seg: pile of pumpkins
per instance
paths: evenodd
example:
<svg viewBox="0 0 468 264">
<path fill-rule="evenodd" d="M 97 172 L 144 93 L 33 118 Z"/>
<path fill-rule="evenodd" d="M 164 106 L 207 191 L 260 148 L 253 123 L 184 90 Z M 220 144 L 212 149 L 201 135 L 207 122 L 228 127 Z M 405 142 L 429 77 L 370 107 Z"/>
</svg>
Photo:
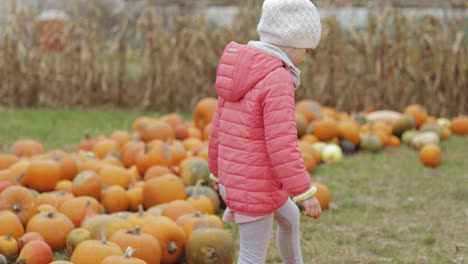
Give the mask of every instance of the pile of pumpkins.
<svg viewBox="0 0 468 264">
<path fill-rule="evenodd" d="M 184 121 L 179 114 L 169 114 L 159 118 L 145 117 L 136 118 L 131 131 L 114 131 L 110 136 L 85 137 L 72 153 L 59 150 L 46 151 L 42 144 L 35 140 L 19 140 L 13 143 L 11 153 L 0 154 L 0 264 L 7 263 L 63 263 L 87 264 L 114 263 L 233 263 L 235 251 L 232 234 L 225 230 L 223 223 L 217 214 L 222 206 L 218 193 L 210 186 L 209 176 L 206 126 L 210 124 L 213 113 L 212 100 L 201 102 L 194 114 L 194 121 Z M 52 262 L 53 252 L 68 251 L 71 260 Z"/>
<path fill-rule="evenodd" d="M 399 147 L 401 143 L 410 146 L 419 152 L 420 161 L 425 165 L 431 167 L 436 167 L 441 164 L 442 154 L 439 143 L 454 134 L 463 136 L 468 134 L 468 116 L 459 116 L 450 120 L 446 118 L 437 118 L 429 115 L 424 107 L 418 104 L 412 104 L 406 107 L 402 113 L 389 110 L 374 110 L 370 109 L 354 114 L 345 113 L 322 105 L 312 100 L 302 100 L 296 104 L 296 115 L 299 145 L 304 154 L 305 142 L 311 144 L 318 152 L 316 161 L 328 163 L 340 162 L 344 154 L 349 154 L 361 150 L 373 153 L 377 153 L 387 147 Z M 303 154 L 304 161 L 313 172 L 314 165 L 309 165 L 314 161 L 309 157 Z"/>
<path fill-rule="evenodd" d="M 218 195 L 210 185 L 208 163 L 208 141 L 212 119 L 218 101 L 213 98 L 203 98 L 195 107 L 192 120 L 185 120 L 176 112 L 157 117 L 143 116 L 135 119 L 129 132 L 117 130 L 108 135 L 86 136 L 71 153 L 60 150 L 46 151 L 42 144 L 36 140 L 24 139 L 14 142 L 11 153 L 0 153 L 0 264 L 6 263 L 5 259 L 18 263 L 73 263 L 77 264 L 112 263 L 232 263 L 234 256 L 234 247 L 232 237 L 224 228 L 222 221 L 216 214 L 224 206 Z M 464 116 L 450 120 L 432 118 L 422 106 L 410 105 L 403 114 L 391 111 L 369 111 L 351 115 L 322 105 L 312 100 L 304 100 L 296 103 L 296 115 L 299 145 L 306 169 L 313 174 L 317 164 L 339 162 L 345 154 L 361 150 L 377 152 L 386 147 L 398 147 L 401 141 L 421 150 L 421 161 L 432 166 L 436 164 L 438 143 L 453 133 L 463 135 L 468 134 L 468 117 Z M 317 197 L 323 209 L 327 208 L 330 202 L 330 191 L 326 185 L 314 182 L 318 188 Z M 65 250 L 70 254 L 70 261 L 52 261 L 53 252 Z"/>
</svg>

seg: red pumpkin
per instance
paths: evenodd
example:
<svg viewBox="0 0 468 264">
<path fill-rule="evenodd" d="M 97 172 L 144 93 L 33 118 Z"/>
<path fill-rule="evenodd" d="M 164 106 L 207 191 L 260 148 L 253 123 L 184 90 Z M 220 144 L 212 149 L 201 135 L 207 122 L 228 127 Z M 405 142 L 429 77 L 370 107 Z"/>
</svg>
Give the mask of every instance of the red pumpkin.
<svg viewBox="0 0 468 264">
<path fill-rule="evenodd" d="M 38 240 L 42 241 L 46 242 L 45 241 L 41 234 L 40 234 L 36 232 L 26 232 L 26 233 L 17 239 L 19 248 L 21 249 L 28 243 L 32 241 Z"/>
<path fill-rule="evenodd" d="M 34 240 L 26 244 L 21 251 L 19 256 L 17 260 L 16 259 L 16 264 L 48 264 L 53 261 L 53 252 L 51 248 L 43 241 L 38 240 Z"/>
</svg>

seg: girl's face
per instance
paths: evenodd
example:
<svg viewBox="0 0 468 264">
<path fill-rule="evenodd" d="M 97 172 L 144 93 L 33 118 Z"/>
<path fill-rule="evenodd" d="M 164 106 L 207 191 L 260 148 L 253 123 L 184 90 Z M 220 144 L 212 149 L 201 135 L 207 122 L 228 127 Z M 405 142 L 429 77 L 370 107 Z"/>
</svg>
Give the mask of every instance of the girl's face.
<svg viewBox="0 0 468 264">
<path fill-rule="evenodd" d="M 297 66 L 301 65 L 304 61 L 306 54 L 307 53 L 311 50 L 303 48 L 291 48 L 287 47 L 289 48 L 283 48 L 283 50 L 288 56 L 295 66 Z"/>
</svg>

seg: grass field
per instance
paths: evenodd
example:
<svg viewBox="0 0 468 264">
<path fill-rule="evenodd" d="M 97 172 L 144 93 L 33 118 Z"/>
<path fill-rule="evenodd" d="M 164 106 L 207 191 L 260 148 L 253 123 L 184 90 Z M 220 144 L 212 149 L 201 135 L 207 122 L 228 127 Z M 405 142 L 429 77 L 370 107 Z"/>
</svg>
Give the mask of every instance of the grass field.
<svg viewBox="0 0 468 264">
<path fill-rule="evenodd" d="M 303 253 L 305 263 L 468 263 L 468 161 L 468 137 L 452 137 L 442 143 L 443 159 L 441 167 L 434 169 L 425 168 L 420 164 L 417 153 L 409 148 L 388 149 L 378 154 L 370 154 L 364 153 L 346 157 L 342 163 L 335 165 L 321 165 L 312 177 L 313 181 L 323 182 L 329 186 L 332 194 L 332 204 L 330 209 L 324 211 L 320 219 L 314 220 L 303 217 L 301 223 Z M 95 111 L 61 110 L 18 110 L 0 109 L 0 147 L 7 152 L 15 140 L 22 138 L 31 138 L 39 140 L 50 150 L 59 148 L 71 151 L 80 140 L 85 132 L 89 132 L 94 136 L 101 134 L 108 135 L 112 130 L 119 129 L 129 130 L 134 118 L 145 113 L 109 110 Z M 282 263 L 275 242 L 275 233 L 272 234 L 267 263 Z M 238 235 L 236 225 L 226 224 L 237 240 Z M 57 254 L 56 258 L 67 258 L 62 254 Z"/>
</svg>

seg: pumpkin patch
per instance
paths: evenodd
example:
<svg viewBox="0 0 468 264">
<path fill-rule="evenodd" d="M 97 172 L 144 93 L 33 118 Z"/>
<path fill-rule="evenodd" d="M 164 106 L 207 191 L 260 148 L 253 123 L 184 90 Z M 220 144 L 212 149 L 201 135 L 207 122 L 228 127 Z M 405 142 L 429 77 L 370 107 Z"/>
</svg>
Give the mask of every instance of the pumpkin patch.
<svg viewBox="0 0 468 264">
<path fill-rule="evenodd" d="M 76 145 L 74 153 L 60 150 L 47 151 L 38 140 L 21 140 L 15 141 L 11 152 L 0 154 L 0 264 L 3 257 L 17 263 L 71 263 L 62 261 L 51 262 L 52 253 L 66 249 L 72 263 L 178 263 L 182 260 L 189 264 L 210 263 L 232 263 L 235 252 L 232 235 L 226 231 L 219 214 L 224 203 L 211 184 L 208 162 L 209 151 L 208 140 L 217 100 L 213 98 L 204 98 L 196 104 L 192 121 L 186 121 L 177 113 L 166 114 L 159 118 L 146 116 L 136 118 L 127 131 L 115 130 L 108 135 L 88 136 Z M 427 109 L 417 104 L 408 106 L 403 113 L 384 111 L 373 111 L 350 114 L 332 109 L 309 99 L 296 103 L 297 149 L 304 161 L 304 168 L 314 176 L 321 166 L 338 166 L 346 160 L 347 155 L 365 153 L 372 155 L 379 152 L 391 152 L 394 148 L 411 146 L 413 150 L 419 152 L 419 161 L 425 166 L 436 168 L 442 164 L 442 143 L 451 136 L 467 135 L 467 116 L 441 119 L 429 115 Z M 331 193 L 335 190 L 318 180 L 313 183 L 318 190 L 315 195 L 323 210 L 334 206 Z"/>
</svg>

